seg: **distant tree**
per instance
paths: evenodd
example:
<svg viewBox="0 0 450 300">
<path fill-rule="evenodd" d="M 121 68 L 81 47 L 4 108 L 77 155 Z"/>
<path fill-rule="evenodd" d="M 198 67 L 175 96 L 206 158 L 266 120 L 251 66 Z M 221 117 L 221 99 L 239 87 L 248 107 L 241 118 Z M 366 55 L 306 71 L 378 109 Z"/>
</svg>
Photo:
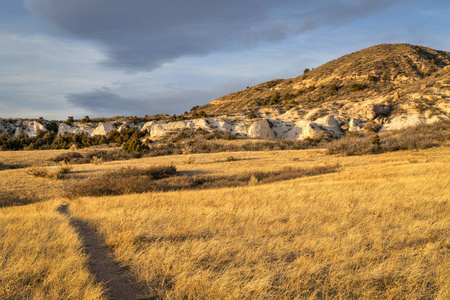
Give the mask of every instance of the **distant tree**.
<svg viewBox="0 0 450 300">
<path fill-rule="evenodd" d="M 308 73 L 309 71 L 310 73 L 310 69 L 308 68 L 307 68 L 304 70 L 304 74 Z"/>
<path fill-rule="evenodd" d="M 373 136 L 371 141 L 372 145 L 373 145 L 378 148 L 382 145 L 381 144 L 380 138 L 378 134 L 377 134 Z"/>
<path fill-rule="evenodd" d="M 283 96 L 283 101 L 288 101 L 292 99 L 293 97 L 293 95 L 289 93 L 285 93 Z"/>
<path fill-rule="evenodd" d="M 83 123 L 89 123 L 91 121 L 89 117 L 90 116 L 86 116 L 80 121 Z"/>
<path fill-rule="evenodd" d="M 69 125 L 73 124 L 75 121 L 73 116 L 68 116 L 68 118 L 65 123 Z"/>
<path fill-rule="evenodd" d="M 272 96 L 270 104 L 273 105 L 277 104 L 279 102 L 280 98 L 280 95 L 277 91 L 274 95 L 273 93 L 273 96 Z"/>
<path fill-rule="evenodd" d="M 47 130 L 51 132 L 57 133 L 58 131 L 58 124 L 54 121 L 50 121 L 52 122 L 45 124 L 47 125 L 44 125 Z"/>
<path fill-rule="evenodd" d="M 138 121 L 138 117 L 136 116 L 132 116 L 128 117 L 129 122 L 133 123 L 137 123 Z"/>
</svg>

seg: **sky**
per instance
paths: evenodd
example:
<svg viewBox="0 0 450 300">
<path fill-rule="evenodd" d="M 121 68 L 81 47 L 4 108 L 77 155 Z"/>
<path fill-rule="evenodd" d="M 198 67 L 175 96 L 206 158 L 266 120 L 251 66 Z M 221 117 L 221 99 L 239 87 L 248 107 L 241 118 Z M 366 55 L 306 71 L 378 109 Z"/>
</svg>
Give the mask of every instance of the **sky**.
<svg viewBox="0 0 450 300">
<path fill-rule="evenodd" d="M 0 118 L 40 118 L 64 120 L 69 116 L 82 117 L 142 116 L 162 113 L 179 114 L 223 96 L 272 79 L 297 77 L 302 74 L 305 68 L 314 68 L 340 56 L 382 43 L 407 43 L 427 46 L 435 49 L 450 51 L 450 1 L 444 0 L 249 0 L 0 0 Z"/>
</svg>

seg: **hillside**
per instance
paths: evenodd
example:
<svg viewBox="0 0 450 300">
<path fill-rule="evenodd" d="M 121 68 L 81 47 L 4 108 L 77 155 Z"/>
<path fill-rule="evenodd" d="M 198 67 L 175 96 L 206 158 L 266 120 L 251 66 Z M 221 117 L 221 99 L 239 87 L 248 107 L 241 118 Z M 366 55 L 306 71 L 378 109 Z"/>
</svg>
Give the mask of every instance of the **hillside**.
<svg viewBox="0 0 450 300">
<path fill-rule="evenodd" d="M 407 44 L 381 44 L 336 59 L 293 79 L 279 79 L 260 84 L 242 91 L 230 94 L 215 100 L 210 103 L 199 108 L 209 114 L 222 114 L 275 105 L 282 106 L 281 110 L 294 106 L 299 106 L 306 109 L 310 109 L 319 106 L 325 102 L 342 101 L 361 101 L 378 97 L 383 97 L 388 100 L 394 97 L 395 92 L 402 92 L 410 83 L 424 80 L 450 64 L 450 52 L 440 51 L 421 46 L 415 46 Z"/>
</svg>

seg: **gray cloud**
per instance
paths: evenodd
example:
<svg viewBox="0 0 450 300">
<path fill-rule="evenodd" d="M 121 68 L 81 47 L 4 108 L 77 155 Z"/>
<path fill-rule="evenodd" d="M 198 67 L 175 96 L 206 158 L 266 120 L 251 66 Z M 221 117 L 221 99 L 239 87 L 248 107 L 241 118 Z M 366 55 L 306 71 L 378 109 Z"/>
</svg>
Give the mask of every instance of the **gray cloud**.
<svg viewBox="0 0 450 300">
<path fill-rule="evenodd" d="M 262 42 L 283 40 L 288 36 L 326 25 L 333 26 L 343 24 L 385 8 L 400 0 L 318 0 L 314 1 L 282 0 L 137 0 L 130 1 L 115 0 L 26 0 L 26 7 L 35 15 L 49 22 L 64 34 L 101 43 L 109 59 L 103 63 L 110 67 L 130 71 L 149 71 L 182 56 L 201 55 L 217 51 L 226 51 L 252 47 Z"/>
<path fill-rule="evenodd" d="M 140 116 L 157 114 L 161 113 L 174 114 L 178 114 L 184 111 L 189 111 L 194 105 L 205 104 L 212 99 L 219 96 L 221 92 L 180 90 L 168 93 L 161 94 L 157 94 L 147 98 L 125 97 L 116 92 L 106 88 L 80 93 L 74 93 L 67 96 L 67 100 L 73 105 L 86 110 L 86 112 L 92 116 L 113 116 L 118 114 L 123 115 L 135 115 Z M 225 90 L 229 86 L 225 86 L 220 90 Z"/>
<path fill-rule="evenodd" d="M 118 111 L 125 115 L 130 115 L 141 114 L 143 110 L 148 110 L 150 105 L 136 99 L 123 97 L 112 92 L 107 89 L 96 89 L 89 92 L 78 93 L 74 93 L 67 96 L 67 100 L 74 105 L 85 109 L 89 112 L 99 116 L 110 115 L 114 114 Z"/>
</svg>

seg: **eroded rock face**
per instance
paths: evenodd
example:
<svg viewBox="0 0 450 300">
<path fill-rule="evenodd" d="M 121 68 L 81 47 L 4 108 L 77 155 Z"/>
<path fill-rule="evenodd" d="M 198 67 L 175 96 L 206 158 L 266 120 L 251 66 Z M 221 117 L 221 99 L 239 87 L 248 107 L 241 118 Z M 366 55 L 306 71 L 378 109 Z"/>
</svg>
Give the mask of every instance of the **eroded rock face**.
<svg viewBox="0 0 450 300">
<path fill-rule="evenodd" d="M 391 106 L 382 99 L 371 101 L 342 103 L 336 106 L 326 104 L 322 107 L 317 107 L 309 110 L 301 106 L 295 108 L 285 113 L 281 112 L 275 117 L 261 119 L 257 121 L 247 118 L 247 114 L 209 118 L 203 118 L 173 122 L 161 121 L 154 121 L 143 123 L 124 123 L 116 129 L 121 131 L 131 127 L 141 130 L 147 130 L 151 137 L 158 139 L 185 129 L 193 130 L 200 129 L 210 132 L 215 130 L 232 134 L 236 137 L 245 138 L 268 139 L 296 139 L 319 138 L 324 135 L 336 138 L 344 136 L 346 132 L 363 131 L 368 122 L 376 123 L 383 130 L 394 130 L 425 123 L 430 123 L 450 118 L 450 103 L 445 99 L 436 100 L 433 106 L 419 106 L 422 102 L 413 102 L 397 103 L 393 105 L 395 111 L 391 111 Z M 17 136 L 22 133 L 26 133 L 30 137 L 35 137 L 38 131 L 46 131 L 45 125 L 50 123 L 44 120 L 8 120 L 0 119 L 0 135 L 6 132 L 9 137 Z M 83 133 L 90 137 L 97 135 L 106 135 L 115 128 L 114 122 L 99 122 L 82 123 L 76 122 L 70 125 L 63 122 L 57 122 L 58 128 L 58 133 L 64 135 L 68 133 Z"/>
<path fill-rule="evenodd" d="M 256 122 L 251 125 L 248 131 L 248 137 L 260 139 L 274 139 L 275 137 L 274 131 L 272 129 L 270 123 L 266 120 L 268 119 L 264 119 Z"/>
<path fill-rule="evenodd" d="M 108 133 L 114 129 L 115 129 L 114 125 L 112 123 L 100 122 L 97 127 L 92 133 L 92 136 L 98 135 L 102 135 L 104 136 L 108 134 Z"/>
<path fill-rule="evenodd" d="M 149 121 L 151 122 L 147 122 L 142 126 L 141 131 L 147 130 L 150 133 L 152 129 L 152 127 L 158 124 L 167 124 L 167 122 L 163 121 Z M 125 125 L 124 123 L 121 127 L 124 125 Z"/>
<path fill-rule="evenodd" d="M 64 135 L 68 133 L 73 133 L 77 127 L 73 127 L 65 123 L 60 123 L 59 126 L 58 130 L 58 134 Z"/>
<path fill-rule="evenodd" d="M 410 115 L 404 115 L 393 118 L 381 126 L 380 131 L 391 130 L 396 130 L 403 129 L 408 127 L 415 126 L 422 124 L 430 124 L 442 120 L 446 120 L 450 119 L 446 116 L 438 115 L 427 118 L 420 114 L 414 114 Z"/>
<path fill-rule="evenodd" d="M 20 133 L 26 133 L 29 137 L 33 138 L 37 135 L 38 131 L 47 131 L 47 130 L 44 125 L 36 121 L 23 121 L 18 123 L 14 133 L 14 137 L 18 137 Z"/>
<path fill-rule="evenodd" d="M 363 130 L 364 122 L 359 119 L 352 118 L 349 122 L 349 131 L 361 131 Z"/>
<path fill-rule="evenodd" d="M 377 104 L 370 103 L 366 105 L 360 110 L 360 115 L 363 119 L 372 120 L 380 116 L 386 116 L 390 114 L 391 108 L 389 105 Z"/>
</svg>

